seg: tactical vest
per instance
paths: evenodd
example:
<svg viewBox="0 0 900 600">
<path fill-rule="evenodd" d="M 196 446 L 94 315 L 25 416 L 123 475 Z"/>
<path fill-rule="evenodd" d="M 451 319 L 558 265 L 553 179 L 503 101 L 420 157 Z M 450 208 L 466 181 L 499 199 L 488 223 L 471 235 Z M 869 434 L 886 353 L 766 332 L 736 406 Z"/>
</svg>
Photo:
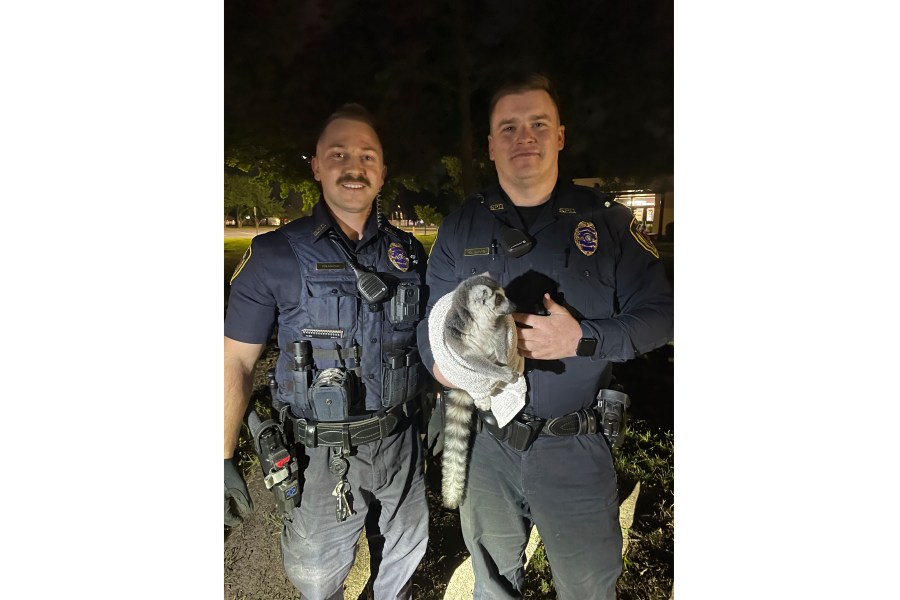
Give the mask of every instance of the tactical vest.
<svg viewBox="0 0 900 600">
<path fill-rule="evenodd" d="M 305 218 L 278 230 L 286 236 L 300 267 L 300 303 L 293 307 L 279 307 L 278 338 L 280 353 L 275 372 L 277 389 L 274 406 L 289 405 L 294 416 L 326 421 L 340 421 L 358 415 L 399 405 L 418 396 L 425 385 L 427 374 L 419 359 L 416 347 L 416 325 L 424 310 L 424 281 L 413 265 L 415 248 L 412 236 L 385 224 L 376 237 L 349 260 L 355 260 L 362 269 L 376 274 L 388 287 L 387 297 L 379 302 L 365 302 L 357 287 L 357 277 L 347 257 L 327 234 L 317 238 L 313 218 Z M 424 254 L 414 258 L 424 262 Z"/>
</svg>

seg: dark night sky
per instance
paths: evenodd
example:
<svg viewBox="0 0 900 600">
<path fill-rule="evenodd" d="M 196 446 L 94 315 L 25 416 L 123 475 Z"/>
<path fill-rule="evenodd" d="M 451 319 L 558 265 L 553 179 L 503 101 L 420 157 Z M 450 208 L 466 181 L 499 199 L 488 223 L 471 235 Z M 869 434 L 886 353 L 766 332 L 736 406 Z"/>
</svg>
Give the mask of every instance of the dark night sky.
<svg viewBox="0 0 900 600">
<path fill-rule="evenodd" d="M 391 173 L 419 173 L 433 166 L 442 155 L 460 155 L 460 90 L 470 85 L 475 158 L 486 161 L 487 105 L 493 83 L 504 70 L 526 68 L 544 72 L 556 83 L 561 99 L 562 122 L 567 126 L 567 144 L 561 159 L 562 174 L 569 177 L 614 176 L 648 179 L 673 173 L 673 12 L 671 0 L 595 0 L 584 2 L 405 0 L 377 2 L 306 0 L 227 0 L 225 7 L 225 153 L 260 145 L 303 172 L 299 154 L 311 155 L 321 122 L 339 103 L 360 101 L 377 115 Z"/>
</svg>

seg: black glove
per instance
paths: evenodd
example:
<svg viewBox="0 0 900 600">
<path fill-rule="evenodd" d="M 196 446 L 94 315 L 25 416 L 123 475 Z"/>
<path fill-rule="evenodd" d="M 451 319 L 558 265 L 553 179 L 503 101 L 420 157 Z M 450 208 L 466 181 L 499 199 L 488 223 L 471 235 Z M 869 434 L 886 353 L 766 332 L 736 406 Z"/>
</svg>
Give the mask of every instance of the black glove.
<svg viewBox="0 0 900 600">
<path fill-rule="evenodd" d="M 253 503 L 243 475 L 231 459 L 224 459 L 224 482 L 225 486 L 224 499 L 224 524 L 233 527 L 243 523 L 245 519 L 253 510 Z"/>
<path fill-rule="evenodd" d="M 443 430 L 444 422 L 443 391 L 434 394 L 434 406 L 427 426 L 426 443 L 426 449 L 430 451 L 432 456 L 436 456 L 442 452 L 443 446 Z"/>
</svg>

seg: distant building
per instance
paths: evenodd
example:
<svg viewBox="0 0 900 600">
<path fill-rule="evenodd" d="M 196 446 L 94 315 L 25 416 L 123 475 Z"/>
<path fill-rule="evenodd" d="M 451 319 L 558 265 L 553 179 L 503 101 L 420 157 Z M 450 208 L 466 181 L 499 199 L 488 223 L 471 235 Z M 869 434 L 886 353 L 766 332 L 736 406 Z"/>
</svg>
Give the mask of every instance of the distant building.
<svg viewBox="0 0 900 600">
<path fill-rule="evenodd" d="M 654 181 L 654 189 L 603 190 L 615 194 L 615 201 L 631 208 L 635 218 L 649 236 L 653 239 L 665 234 L 667 225 L 673 222 L 674 210 L 674 194 L 671 183 L 671 177 Z M 577 178 L 572 180 L 573 184 L 600 188 L 604 182 L 599 178 Z"/>
</svg>

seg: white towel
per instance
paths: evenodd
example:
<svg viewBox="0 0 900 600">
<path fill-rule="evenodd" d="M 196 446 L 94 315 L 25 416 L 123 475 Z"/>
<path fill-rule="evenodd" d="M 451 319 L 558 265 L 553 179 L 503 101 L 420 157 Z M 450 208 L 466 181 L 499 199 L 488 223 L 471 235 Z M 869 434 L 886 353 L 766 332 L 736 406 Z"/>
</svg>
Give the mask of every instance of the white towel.
<svg viewBox="0 0 900 600">
<path fill-rule="evenodd" d="M 491 410 L 501 427 L 506 425 L 525 405 L 526 385 L 524 375 L 524 358 L 518 354 L 515 324 L 512 315 L 505 316 L 509 321 L 509 332 L 510 338 L 508 363 L 519 375 L 513 383 L 498 382 L 478 372 L 468 364 L 446 344 L 446 323 L 454 292 L 450 292 L 439 299 L 433 307 L 428 319 L 429 335 L 433 356 L 442 373 L 454 386 L 463 390 L 477 401 L 490 396 Z"/>
</svg>

